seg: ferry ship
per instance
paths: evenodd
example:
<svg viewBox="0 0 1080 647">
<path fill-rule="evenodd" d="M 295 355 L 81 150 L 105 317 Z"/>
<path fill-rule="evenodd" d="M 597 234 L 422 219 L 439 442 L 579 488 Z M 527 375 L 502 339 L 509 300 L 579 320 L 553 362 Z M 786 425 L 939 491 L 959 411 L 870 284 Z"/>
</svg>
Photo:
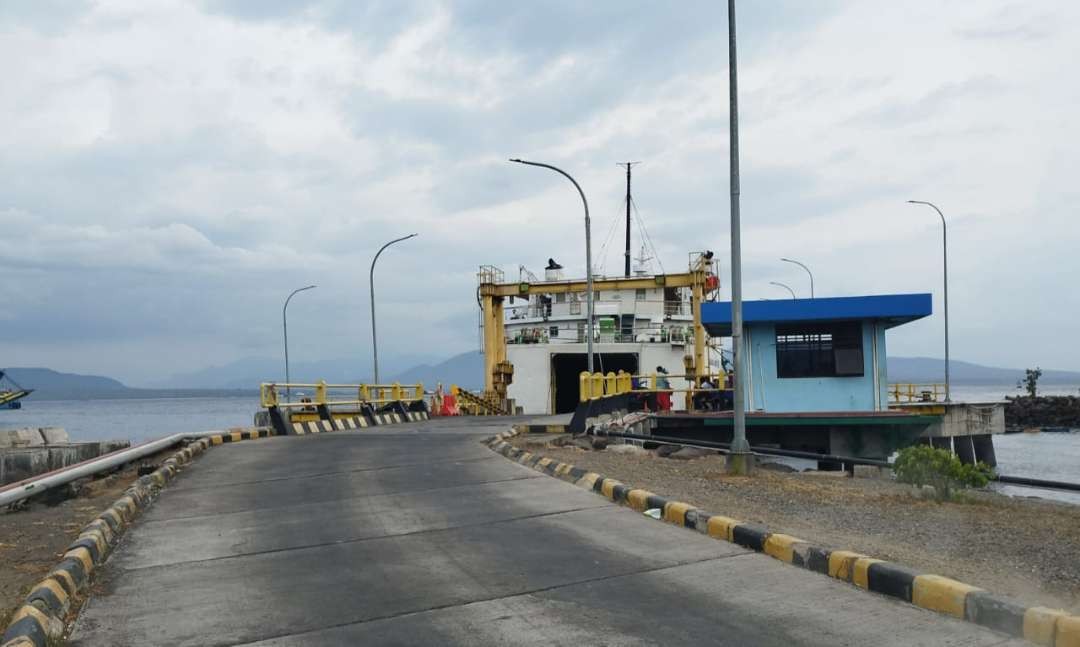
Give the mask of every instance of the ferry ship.
<svg viewBox="0 0 1080 647">
<path fill-rule="evenodd" d="M 690 252 L 686 273 L 653 273 L 644 243 L 631 270 L 631 239 L 632 209 L 636 209 L 631 193 L 631 168 L 635 162 L 620 164 L 626 168 L 624 271 L 621 276 L 609 276 L 592 267 L 593 321 L 589 322 L 587 300 L 588 279 L 565 277 L 563 266 L 550 257 L 541 278 L 520 264 L 517 282 L 507 282 L 505 272 L 494 266 L 481 266 L 478 276 L 485 378 L 484 400 L 489 411 L 531 414 L 559 414 L 573 412 L 579 403 L 581 373 L 588 370 L 588 335 L 593 341 L 593 371 L 605 374 L 624 372 L 652 382 L 656 374 L 665 373 L 671 388 L 685 389 L 691 380 L 719 372 L 723 359 L 718 339 L 711 341 L 701 323 L 701 303 L 716 299 L 720 287 L 718 265 L 711 251 Z M 641 215 L 637 215 L 643 243 L 650 242 Z M 611 240 L 619 220 L 614 221 L 607 239 Z M 686 401 L 673 403 L 675 409 L 685 408 Z"/>
<path fill-rule="evenodd" d="M 700 322 L 700 304 L 715 299 L 719 288 L 718 268 L 711 251 L 690 253 L 687 273 L 651 274 L 643 252 L 633 273 L 615 277 L 593 274 L 594 304 L 593 325 L 589 327 L 584 278 L 566 278 L 562 267 L 550 258 L 542 280 L 521 266 L 517 282 L 506 282 L 504 272 L 492 266 L 481 267 L 479 277 L 483 314 L 486 393 L 488 397 L 508 402 L 507 409 L 528 414 L 553 414 L 573 412 L 579 403 L 580 374 L 587 369 L 587 335 L 593 335 L 594 371 L 648 375 L 666 371 L 672 388 L 686 388 L 685 376 L 716 372 L 722 361 L 719 346 L 712 346 Z M 684 402 L 673 402 L 675 409 L 683 408 Z"/>
</svg>

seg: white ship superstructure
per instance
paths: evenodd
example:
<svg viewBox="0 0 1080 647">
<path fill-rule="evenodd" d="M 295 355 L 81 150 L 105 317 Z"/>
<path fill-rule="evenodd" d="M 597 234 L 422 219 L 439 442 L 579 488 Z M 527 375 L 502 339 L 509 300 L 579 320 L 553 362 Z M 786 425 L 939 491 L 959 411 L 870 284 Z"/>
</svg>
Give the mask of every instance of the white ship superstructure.
<svg viewBox="0 0 1080 647">
<path fill-rule="evenodd" d="M 594 370 L 603 373 L 623 371 L 636 375 L 650 375 L 660 366 L 672 375 L 670 384 L 677 389 L 686 386 L 682 374 L 697 374 L 696 365 L 706 366 L 703 329 L 695 352 L 695 309 L 703 298 L 716 292 L 718 282 L 711 254 L 692 253 L 688 274 L 651 274 L 641 261 L 631 277 L 607 277 L 594 274 Z M 482 268 L 480 281 L 502 284 L 504 295 L 513 286 L 521 296 L 508 295 L 499 304 L 502 316 L 504 356 L 498 360 L 512 365 L 512 379 L 506 387 L 506 396 L 526 414 L 571 413 L 579 402 L 579 375 L 587 369 L 587 303 L 584 278 L 566 279 L 563 269 L 551 261 L 542 281 L 522 267 L 519 284 L 507 283 L 496 268 Z M 485 335 L 485 340 L 498 345 L 493 336 Z M 496 375 L 498 362 L 491 361 Z M 675 402 L 675 408 L 682 408 L 682 402 Z"/>
</svg>

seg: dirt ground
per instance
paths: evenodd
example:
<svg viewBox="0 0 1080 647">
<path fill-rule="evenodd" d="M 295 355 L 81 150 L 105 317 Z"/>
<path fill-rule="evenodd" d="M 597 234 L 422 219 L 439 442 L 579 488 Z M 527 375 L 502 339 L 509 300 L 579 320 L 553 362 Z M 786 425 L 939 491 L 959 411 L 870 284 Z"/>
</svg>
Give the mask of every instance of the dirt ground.
<svg viewBox="0 0 1080 647">
<path fill-rule="evenodd" d="M 14 511 L 0 511 L 0 632 L 7 624 L 6 619 L 21 603 L 31 587 L 43 578 L 59 561 L 66 548 L 75 538 L 83 527 L 114 502 L 137 477 L 137 466 L 131 465 L 104 478 L 80 484 L 78 496 L 52 505 L 40 502 L 31 503 L 26 509 Z"/>
<path fill-rule="evenodd" d="M 964 502 L 939 503 L 917 496 L 912 487 L 886 479 L 845 478 L 836 473 L 786 473 L 760 468 L 751 478 L 725 476 L 723 456 L 713 455 L 686 461 L 658 457 L 655 453 L 631 454 L 566 447 L 536 446 L 551 441 L 534 436 L 520 436 L 511 440 L 515 445 L 699 507 L 711 513 L 729 516 L 744 521 L 761 523 L 774 530 L 834 548 L 852 550 L 919 569 L 951 577 L 1024 602 L 1080 612 L 1080 507 L 1030 498 L 1013 498 L 991 492 L 971 493 Z"/>
</svg>

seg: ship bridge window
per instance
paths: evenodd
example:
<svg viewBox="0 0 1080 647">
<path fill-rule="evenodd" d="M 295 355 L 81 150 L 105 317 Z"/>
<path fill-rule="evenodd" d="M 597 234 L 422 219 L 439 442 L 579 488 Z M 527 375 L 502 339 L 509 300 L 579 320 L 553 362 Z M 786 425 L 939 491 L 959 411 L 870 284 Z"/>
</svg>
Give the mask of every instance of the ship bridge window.
<svg viewBox="0 0 1080 647">
<path fill-rule="evenodd" d="M 635 301 L 645 301 L 647 297 L 647 289 L 635 289 Z"/>
<path fill-rule="evenodd" d="M 832 377 L 857 376 L 864 375 L 863 349 L 861 324 L 857 322 L 836 322 L 834 323 L 777 325 L 776 332 L 777 377 L 782 378 Z"/>
<path fill-rule="evenodd" d="M 556 293 L 555 298 L 555 302 L 558 303 L 565 303 L 566 301 L 566 293 Z"/>
</svg>

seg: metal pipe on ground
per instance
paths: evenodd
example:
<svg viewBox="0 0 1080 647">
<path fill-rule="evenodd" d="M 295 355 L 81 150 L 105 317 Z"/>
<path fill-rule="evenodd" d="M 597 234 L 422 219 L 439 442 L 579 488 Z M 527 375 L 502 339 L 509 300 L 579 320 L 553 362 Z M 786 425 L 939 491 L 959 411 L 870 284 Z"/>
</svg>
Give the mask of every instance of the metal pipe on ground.
<svg viewBox="0 0 1080 647">
<path fill-rule="evenodd" d="M 59 486 L 129 463 L 144 457 L 158 453 L 188 439 L 198 438 L 226 433 L 222 431 L 209 431 L 205 432 L 180 433 L 112 453 L 36 477 L 12 484 L 0 490 L 0 507 L 9 505 Z"/>
<path fill-rule="evenodd" d="M 853 465 L 868 465 L 892 468 L 892 462 L 853 457 L 761 447 L 751 447 L 751 451 L 757 454 L 845 463 Z M 601 433 L 589 432 L 593 435 L 660 443 L 719 450 L 725 452 L 730 451 L 730 444 L 710 441 L 690 441 L 669 437 L 618 432 L 607 432 Z M 1005 484 L 1047 489 L 1053 489 L 1080 492 L 1080 483 L 1065 482 L 1004 475 L 995 475 L 992 480 Z"/>
</svg>

